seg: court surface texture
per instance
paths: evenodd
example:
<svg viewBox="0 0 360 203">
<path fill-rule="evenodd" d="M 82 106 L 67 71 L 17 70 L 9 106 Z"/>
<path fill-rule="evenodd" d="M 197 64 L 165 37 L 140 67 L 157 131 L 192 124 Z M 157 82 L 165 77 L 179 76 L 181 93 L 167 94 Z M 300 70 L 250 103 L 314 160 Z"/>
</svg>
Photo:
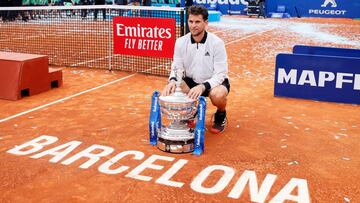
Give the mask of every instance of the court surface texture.
<svg viewBox="0 0 360 203">
<path fill-rule="evenodd" d="M 360 202 L 360 110 L 358 105 L 344 104 L 274 97 L 274 80 L 275 58 L 278 53 L 290 53 L 293 46 L 298 44 L 352 48 L 360 49 L 360 21 L 345 19 L 263 19 L 226 16 L 218 23 L 210 23 L 208 30 L 223 39 L 227 49 L 231 90 L 228 100 L 228 125 L 224 133 L 218 135 L 205 131 L 205 153 L 200 156 L 166 153 L 149 144 L 148 124 L 152 92 L 163 88 L 166 83 L 165 77 L 100 69 L 64 67 L 64 83 L 62 87 L 16 101 L 0 100 L 0 202 L 309 202 Z M 210 118 L 216 109 L 207 101 L 206 126 L 211 125 Z M 90 153 L 99 155 L 91 158 L 85 156 Z M 21 148 L 25 142 L 29 146 Z"/>
</svg>

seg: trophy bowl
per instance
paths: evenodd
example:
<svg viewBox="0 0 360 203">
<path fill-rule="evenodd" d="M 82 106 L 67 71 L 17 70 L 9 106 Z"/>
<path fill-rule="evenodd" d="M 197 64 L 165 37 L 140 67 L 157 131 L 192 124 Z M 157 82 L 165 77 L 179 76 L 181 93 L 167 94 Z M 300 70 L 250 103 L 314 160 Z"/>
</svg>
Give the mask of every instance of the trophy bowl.
<svg viewBox="0 0 360 203">
<path fill-rule="evenodd" d="M 196 111 L 196 102 L 193 100 L 187 97 L 178 96 L 174 94 L 174 96 L 160 96 L 159 100 L 160 102 L 160 110 L 163 117 L 164 115 L 167 119 L 174 120 L 187 120 L 194 117 L 194 115 Z"/>
<path fill-rule="evenodd" d="M 180 92 L 176 92 L 170 96 L 160 96 L 159 98 L 160 110 L 162 118 L 166 118 L 167 122 L 163 120 L 162 125 L 158 133 L 158 141 L 157 146 L 160 150 L 173 153 L 181 153 L 192 152 L 194 149 L 194 130 L 188 127 L 187 123 L 189 119 L 193 119 L 196 111 L 196 101 L 187 97 L 187 95 Z"/>
</svg>

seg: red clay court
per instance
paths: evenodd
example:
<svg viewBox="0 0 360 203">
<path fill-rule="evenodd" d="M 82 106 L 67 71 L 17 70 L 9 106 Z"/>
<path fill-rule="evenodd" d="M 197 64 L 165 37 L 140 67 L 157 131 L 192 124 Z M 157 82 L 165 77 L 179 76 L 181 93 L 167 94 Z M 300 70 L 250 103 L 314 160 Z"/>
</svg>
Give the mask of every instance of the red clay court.
<svg viewBox="0 0 360 203">
<path fill-rule="evenodd" d="M 360 49 L 360 21 L 345 19 L 257 19 L 231 16 L 222 18 L 221 23 L 210 23 L 208 30 L 215 33 L 225 41 L 228 57 L 231 90 L 227 109 L 229 121 L 226 131 L 218 135 L 205 132 L 205 153 L 199 157 L 189 154 L 175 154 L 165 153 L 150 145 L 148 123 L 152 91 L 162 89 L 166 82 L 165 77 L 130 72 L 110 71 L 103 69 L 63 67 L 63 86 L 46 92 L 14 101 L 0 100 L 0 202 L 310 202 L 360 202 L 360 138 L 360 113 L 358 105 L 273 97 L 275 57 L 279 53 L 290 53 L 294 45 L 300 44 Z M 21 149 L 30 153 L 17 155 L 8 151 L 37 138 L 39 143 L 45 143 L 43 148 L 36 150 L 34 146 Z M 79 152 L 85 153 L 91 151 L 100 155 L 97 160 L 79 156 Z M 209 104 L 206 116 L 208 126 L 215 109 Z M 45 155 L 40 153 L 50 149 L 58 150 L 58 155 Z M 0 24 L 0 30 L 6 25 Z M 5 39 L 0 35 L 0 41 Z"/>
</svg>

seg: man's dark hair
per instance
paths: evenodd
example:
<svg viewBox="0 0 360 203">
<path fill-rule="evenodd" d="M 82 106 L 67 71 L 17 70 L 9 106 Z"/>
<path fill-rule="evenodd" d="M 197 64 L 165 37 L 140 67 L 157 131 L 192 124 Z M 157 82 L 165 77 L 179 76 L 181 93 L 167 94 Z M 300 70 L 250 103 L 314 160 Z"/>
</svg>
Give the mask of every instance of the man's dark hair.
<svg viewBox="0 0 360 203">
<path fill-rule="evenodd" d="M 208 9 L 205 7 L 201 5 L 194 5 L 188 8 L 187 16 L 187 19 L 189 19 L 189 15 L 191 14 L 192 15 L 200 15 L 202 16 L 204 21 L 208 20 Z"/>
</svg>

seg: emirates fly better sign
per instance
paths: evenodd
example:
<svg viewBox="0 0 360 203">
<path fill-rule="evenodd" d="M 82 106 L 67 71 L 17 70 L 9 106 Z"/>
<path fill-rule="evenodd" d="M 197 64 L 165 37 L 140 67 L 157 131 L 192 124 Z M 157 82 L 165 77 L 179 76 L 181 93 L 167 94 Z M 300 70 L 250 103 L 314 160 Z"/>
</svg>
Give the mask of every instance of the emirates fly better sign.
<svg viewBox="0 0 360 203">
<path fill-rule="evenodd" d="M 173 56 L 175 40 L 175 36 L 176 20 L 169 18 L 140 18 L 120 17 L 116 17 L 113 19 L 114 41 L 114 53 L 117 54 L 160 57 L 168 58 L 172 58 Z"/>
</svg>

